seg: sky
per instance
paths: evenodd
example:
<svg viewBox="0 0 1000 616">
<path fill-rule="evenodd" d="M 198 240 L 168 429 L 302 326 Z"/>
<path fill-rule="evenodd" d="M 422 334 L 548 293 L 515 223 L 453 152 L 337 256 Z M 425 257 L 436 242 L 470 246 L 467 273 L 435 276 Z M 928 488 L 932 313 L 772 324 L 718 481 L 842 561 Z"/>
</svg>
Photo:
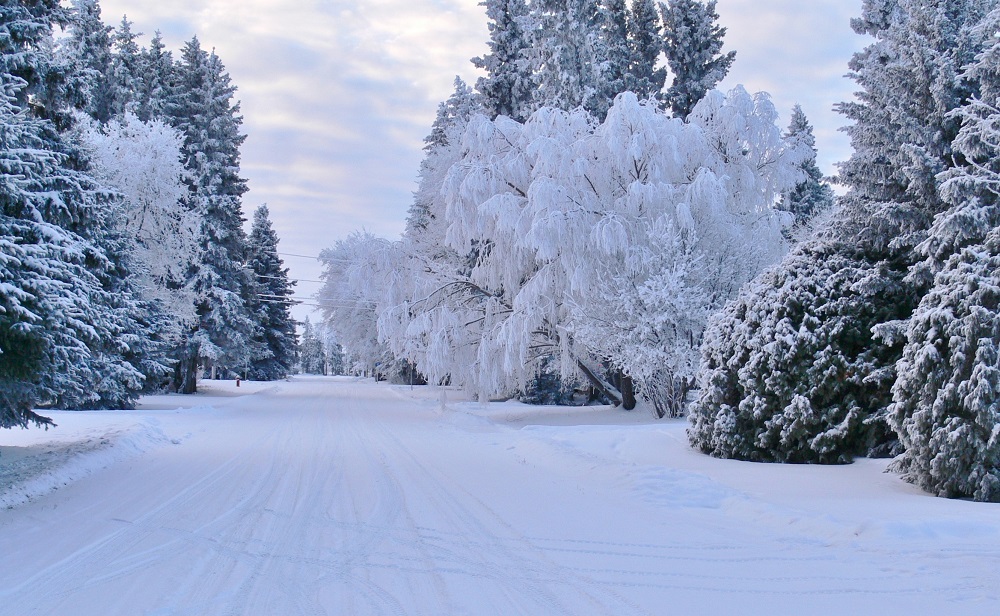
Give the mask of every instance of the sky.
<svg viewBox="0 0 1000 616">
<path fill-rule="evenodd" d="M 479 73 L 468 60 L 487 53 L 488 30 L 485 9 L 475 0 L 100 0 L 104 22 L 117 26 L 126 14 L 144 46 L 157 30 L 175 54 L 195 34 L 205 49 L 215 49 L 237 87 L 247 138 L 242 150 L 242 172 L 250 188 L 243 201 L 247 219 L 260 204 L 267 203 L 290 277 L 299 280 L 296 295 L 309 298 L 318 290 L 321 267 L 314 257 L 357 229 L 392 238 L 400 235 L 416 184 L 424 137 L 428 134 L 439 103 L 451 94 L 456 74 L 473 85 Z M 851 154 L 848 138 L 837 130 L 846 123 L 833 109 L 834 103 L 850 100 L 856 84 L 844 77 L 850 56 L 868 42 L 850 29 L 850 19 L 860 14 L 861 0 L 717 0 L 720 23 L 727 28 L 725 51 L 736 50 L 736 62 L 721 88 L 743 84 L 749 91 L 769 91 L 785 126 L 793 104 L 800 103 L 815 130 L 820 168 L 829 175 Z M 313 310 L 304 304 L 292 310 L 300 321 Z"/>
</svg>

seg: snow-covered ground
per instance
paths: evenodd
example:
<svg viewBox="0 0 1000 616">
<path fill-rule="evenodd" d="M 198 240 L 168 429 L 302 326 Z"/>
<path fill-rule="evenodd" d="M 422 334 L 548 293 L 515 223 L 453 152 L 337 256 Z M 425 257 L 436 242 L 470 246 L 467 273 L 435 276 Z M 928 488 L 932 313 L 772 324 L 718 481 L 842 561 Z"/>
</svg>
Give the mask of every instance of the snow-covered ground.
<svg viewBox="0 0 1000 616">
<path fill-rule="evenodd" d="M 602 408 L 558 409 L 463 401 L 457 391 L 377 384 L 349 379 L 300 378 L 275 384 L 206 382 L 204 395 L 148 397 L 137 412 L 52 413 L 57 429 L 0 431 L 0 614 L 156 614 L 975 614 L 1000 611 L 1000 506 L 931 498 L 884 471 L 886 461 L 866 460 L 840 467 L 763 465 L 710 459 L 687 448 L 684 422 L 655 422 L 646 415 Z"/>
</svg>

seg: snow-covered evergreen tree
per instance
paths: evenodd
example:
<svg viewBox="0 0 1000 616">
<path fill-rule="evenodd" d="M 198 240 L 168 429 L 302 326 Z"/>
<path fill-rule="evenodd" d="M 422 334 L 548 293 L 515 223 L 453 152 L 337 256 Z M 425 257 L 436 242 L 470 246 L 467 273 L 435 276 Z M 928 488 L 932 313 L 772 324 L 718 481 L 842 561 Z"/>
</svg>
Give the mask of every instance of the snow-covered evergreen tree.
<svg viewBox="0 0 1000 616">
<path fill-rule="evenodd" d="M 122 117 L 127 112 L 135 113 L 138 106 L 136 99 L 141 89 L 144 68 L 143 64 L 142 52 L 137 42 L 138 34 L 132 32 L 132 23 L 124 16 L 119 26 L 111 34 L 111 44 L 112 50 L 110 84 L 112 93 L 111 97 L 110 116 L 115 117 Z"/>
<path fill-rule="evenodd" d="M 50 65 L 51 27 L 61 10 L 57 3 L 6 3 L 0 16 L 0 187 L 3 196 L 0 211 L 0 289 L 0 390 L 2 394 L 1 426 L 47 422 L 31 410 L 34 404 L 69 402 L 76 406 L 129 406 L 142 383 L 142 375 L 129 363 L 131 343 L 141 352 L 143 340 L 131 338 L 135 332 L 136 304 L 129 285 L 123 246 L 128 242 L 115 232 L 110 220 L 115 197 L 80 170 L 80 154 L 49 119 L 62 111 L 33 101 L 55 102 L 44 94 L 47 77 L 60 74 Z"/>
<path fill-rule="evenodd" d="M 903 356 L 897 364 L 898 377 L 893 388 L 894 400 L 889 413 L 889 423 L 898 433 L 906 450 L 894 465 L 910 481 L 935 494 L 951 497 L 968 497 L 984 501 L 1000 501 L 1000 335 L 1000 140 L 1000 46 L 995 35 L 1000 24 L 1000 9 L 995 9 L 975 31 L 987 40 L 986 47 L 962 75 L 966 82 L 980 85 L 980 93 L 952 114 L 963 123 L 952 148 L 965 164 L 940 174 L 941 192 L 950 207 L 936 217 L 927 238 L 917 249 L 926 259 L 921 268 L 935 274 L 931 289 L 922 299 L 910 321 Z"/>
<path fill-rule="evenodd" d="M 601 63 L 597 95 L 606 99 L 608 108 L 618 94 L 628 90 L 632 56 L 630 46 L 629 12 L 626 0 L 601 0 L 602 15 L 598 32 L 600 43 L 601 56 L 594 60 Z"/>
<path fill-rule="evenodd" d="M 870 420 L 880 413 L 890 381 L 872 370 L 872 365 L 885 360 L 882 349 L 862 323 L 899 318 L 894 302 L 899 289 L 887 288 L 879 292 L 857 286 L 865 271 L 857 262 L 822 243 L 812 242 L 798 247 L 776 267 L 748 285 L 735 299 L 709 321 L 702 349 L 702 366 L 698 375 L 699 395 L 690 410 L 691 426 L 688 433 L 693 446 L 714 456 L 759 461 L 839 463 L 849 462 L 853 456 L 871 454 L 878 446 L 888 453 L 893 439 L 884 422 Z"/>
<path fill-rule="evenodd" d="M 944 210 L 938 175 L 957 164 L 951 146 L 960 121 L 952 112 L 977 91 L 975 82 L 960 78 L 960 68 L 973 60 L 984 44 L 976 29 L 991 2 L 965 1 L 867 0 L 854 27 L 859 34 L 871 34 L 876 40 L 851 60 L 852 77 L 862 86 L 857 102 L 841 104 L 840 109 L 854 123 L 848 130 L 856 151 L 841 167 L 841 181 L 849 187 L 841 209 L 821 235 L 789 256 L 779 268 L 750 289 L 706 332 L 705 371 L 699 378 L 703 389 L 692 411 L 691 444 L 714 455 L 758 459 L 839 462 L 859 454 L 892 451 L 894 436 L 883 426 L 910 316 L 932 280 L 926 268 L 914 268 L 921 258 L 914 248 L 925 238 L 933 216 Z M 743 323 L 752 306 L 754 317 Z"/>
<path fill-rule="evenodd" d="M 98 0 L 72 0 L 69 25 L 67 35 L 59 40 L 56 56 L 67 76 L 64 94 L 69 105 L 90 115 L 99 122 L 107 122 L 117 105 L 114 99 L 116 92 L 111 48 L 112 28 L 103 23 Z"/>
<path fill-rule="evenodd" d="M 249 366 L 257 351 L 252 339 L 258 334 L 256 323 L 245 302 L 254 295 L 254 282 L 244 266 L 246 256 L 246 237 L 242 226 L 241 199 L 247 188 L 245 180 L 239 176 L 240 146 L 246 137 L 240 131 L 239 103 L 232 100 L 236 90 L 217 55 L 203 51 L 196 36 L 185 45 L 178 68 L 178 89 L 167 108 L 171 122 L 184 136 L 184 161 L 188 174 L 186 180 L 188 193 L 184 200 L 186 206 L 200 217 L 202 224 L 199 238 L 201 261 L 193 277 L 193 287 L 198 296 L 196 305 L 199 321 L 179 351 L 176 387 L 184 393 L 194 393 L 199 366 L 203 363 L 212 368 L 242 372 Z"/>
<path fill-rule="evenodd" d="M 335 330 L 326 323 L 321 323 L 320 326 L 321 331 L 319 337 L 322 344 L 325 361 L 325 370 L 324 374 L 334 376 L 345 374 L 345 360 L 343 348 L 337 339 Z"/>
<path fill-rule="evenodd" d="M 786 133 L 786 139 L 799 141 L 812 150 L 813 155 L 803 163 L 802 168 L 806 178 L 787 194 L 781 208 L 793 214 L 795 218 L 794 224 L 800 227 L 819 214 L 830 209 L 834 204 L 834 193 L 829 184 L 823 180 L 823 175 L 816 162 L 815 139 L 812 128 L 800 105 L 794 105 L 789 127 Z"/>
<path fill-rule="evenodd" d="M 165 49 L 160 33 L 156 32 L 148 48 L 140 51 L 140 78 L 134 97 L 135 113 L 143 121 L 154 119 L 167 119 L 171 117 L 170 108 L 171 101 L 177 96 L 178 69 L 173 59 L 172 52 Z"/>
<path fill-rule="evenodd" d="M 322 342 L 316 333 L 315 328 L 307 315 L 303 325 L 303 331 L 298 351 L 301 372 L 305 374 L 311 374 L 320 375 L 324 374 L 325 360 Z"/>
<path fill-rule="evenodd" d="M 666 3 L 660 3 L 663 24 L 664 48 L 667 63 L 673 78 L 672 84 L 664 95 L 664 102 L 676 117 L 686 118 L 700 99 L 726 76 L 735 58 L 735 51 L 721 54 L 726 29 L 718 25 L 718 15 L 715 10 L 716 1 L 688 0 L 670 0 Z"/>
<path fill-rule="evenodd" d="M 476 88 L 483 97 L 490 116 L 504 115 L 522 122 L 533 110 L 535 86 L 532 75 L 532 66 L 529 52 L 532 41 L 528 16 L 528 8 L 524 0 L 485 0 L 489 24 L 490 40 L 488 44 L 491 53 L 471 59 L 475 66 L 486 71 L 486 75 L 477 79 Z"/>
<path fill-rule="evenodd" d="M 40 425 L 51 422 L 31 410 L 38 401 L 46 401 L 64 387 L 59 372 L 62 366 L 87 362 L 95 336 L 90 323 L 101 319 L 91 299 L 101 286 L 86 264 L 88 257 L 104 258 L 84 239 L 64 226 L 68 218 L 87 214 L 87 192 L 71 190 L 79 178 L 61 166 L 65 158 L 59 151 L 57 134 L 48 123 L 33 118 L 16 104 L 17 93 L 27 85 L 21 78 L 0 71 L 0 192 L 3 201 L 0 210 L 0 387 L 0 427 L 25 426 L 30 422 Z M 6 33 L 18 26 L 45 27 L 23 12 L 15 23 L 8 12 L 0 22 L 0 31 Z"/>
<path fill-rule="evenodd" d="M 539 0 L 531 4 L 532 12 L 537 24 L 534 43 L 536 92 L 535 109 L 544 106 L 568 110 L 583 107 L 596 117 L 603 118 L 611 102 L 604 81 L 605 60 L 607 56 L 606 42 L 601 33 L 604 24 L 605 14 L 598 0 Z"/>
<path fill-rule="evenodd" d="M 654 0 L 633 0 L 628 17 L 627 25 L 629 45 L 629 68 L 625 84 L 625 90 L 633 92 L 642 100 L 659 96 L 664 87 L 666 78 L 666 69 L 658 65 L 663 52 L 664 44 L 661 19 Z"/>
<path fill-rule="evenodd" d="M 267 206 L 262 204 L 255 212 L 248 244 L 248 264 L 257 277 L 258 303 L 256 314 L 260 329 L 260 338 L 256 341 L 268 350 L 266 355 L 251 362 L 247 377 L 256 380 L 274 380 L 286 377 L 290 372 L 296 360 L 296 340 L 295 323 L 290 314 L 294 283 L 288 277 L 288 272 L 277 252 L 279 238 L 272 227 Z"/>
</svg>

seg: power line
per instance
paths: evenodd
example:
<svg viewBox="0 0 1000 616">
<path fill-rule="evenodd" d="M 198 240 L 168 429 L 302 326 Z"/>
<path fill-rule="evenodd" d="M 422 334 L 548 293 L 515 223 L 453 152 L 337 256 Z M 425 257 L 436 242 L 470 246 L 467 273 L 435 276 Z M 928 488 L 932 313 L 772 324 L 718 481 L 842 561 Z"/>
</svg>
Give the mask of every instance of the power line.
<svg viewBox="0 0 1000 616">
<path fill-rule="evenodd" d="M 257 274 L 258 278 L 262 278 L 279 280 L 283 280 L 299 282 L 306 282 L 323 283 L 324 281 L 308 279 L 294 278 L 273 276 L 263 275 Z"/>
<path fill-rule="evenodd" d="M 320 260 L 322 257 L 309 255 L 304 255 L 292 253 L 277 252 L 276 254 L 283 256 L 288 256 L 301 258 L 315 260 Z M 323 258 L 322 261 L 332 263 L 350 263 L 353 261 L 349 259 L 343 259 Z"/>
<path fill-rule="evenodd" d="M 257 299 L 263 302 L 274 303 L 279 303 L 293 305 L 319 305 L 308 303 L 319 301 L 324 306 L 336 308 L 354 308 L 363 305 L 374 306 L 375 302 L 336 302 L 338 301 L 326 302 L 312 298 L 307 298 L 282 296 L 269 294 L 257 294 Z"/>
</svg>

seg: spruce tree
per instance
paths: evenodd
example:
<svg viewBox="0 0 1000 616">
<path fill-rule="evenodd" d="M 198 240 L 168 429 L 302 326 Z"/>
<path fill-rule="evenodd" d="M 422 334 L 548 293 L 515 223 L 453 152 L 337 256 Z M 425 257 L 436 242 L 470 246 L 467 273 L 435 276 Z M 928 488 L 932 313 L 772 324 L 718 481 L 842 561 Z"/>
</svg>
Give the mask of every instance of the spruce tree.
<svg viewBox="0 0 1000 616">
<path fill-rule="evenodd" d="M 798 184 L 795 189 L 787 194 L 781 208 L 791 213 L 794 217 L 794 226 L 801 226 L 817 215 L 833 206 L 834 202 L 834 193 L 829 184 L 823 181 L 823 175 L 816 162 L 816 151 L 813 130 L 800 106 L 796 104 L 793 108 L 790 124 L 786 135 L 787 139 L 804 143 L 814 154 L 801 165 L 804 176 L 803 181 Z"/>
<path fill-rule="evenodd" d="M 629 66 L 625 89 L 633 92 L 642 100 L 659 96 L 663 89 L 666 77 L 666 69 L 657 66 L 663 50 L 663 38 L 661 18 L 657 11 L 654 0 L 633 0 L 628 17 Z"/>
<path fill-rule="evenodd" d="M 535 31 L 535 52 L 536 108 L 546 106 L 566 110 L 583 107 L 595 117 L 603 119 L 611 103 L 603 83 L 603 62 L 606 58 L 605 42 L 600 35 L 605 15 L 598 0 L 542 0 L 536 4 L 532 2 L 533 16 L 539 26 Z"/>
<path fill-rule="evenodd" d="M 851 23 L 858 33 L 872 35 L 876 41 L 851 59 L 852 76 L 861 86 L 857 102 L 838 107 L 854 124 L 848 128 L 855 152 L 841 167 L 841 181 L 849 187 L 842 208 L 820 236 L 792 252 L 774 273 L 767 275 L 707 331 L 706 338 L 720 341 L 706 346 L 701 395 L 692 410 L 691 444 L 714 455 L 784 460 L 844 461 L 855 455 L 897 451 L 885 420 L 912 313 L 930 287 L 933 277 L 916 248 L 926 238 L 934 216 L 946 210 L 939 176 L 962 162 L 951 147 L 961 121 L 954 111 L 977 92 L 977 81 L 960 77 L 961 68 L 973 61 L 985 42 L 976 27 L 988 7 L 978 0 L 897 1 L 867 0 L 861 18 Z M 750 308 L 761 317 L 750 320 L 742 312 Z M 739 329 L 739 336 L 729 336 L 724 329 Z M 732 442 L 749 443 L 746 447 L 732 448 Z M 752 353 L 761 359 L 742 363 Z M 780 324 L 782 338 L 774 338 Z M 834 273 L 827 264 L 838 264 Z"/>
<path fill-rule="evenodd" d="M 529 54 L 531 45 L 527 6 L 523 0 L 486 0 L 487 16 L 490 21 L 488 25 L 490 35 L 489 54 L 472 59 L 473 65 L 486 71 L 486 75 L 477 79 L 476 88 L 482 95 L 488 112 L 492 118 L 501 115 L 523 122 L 532 111 L 534 85 Z"/>
<path fill-rule="evenodd" d="M 241 199 L 247 188 L 245 180 L 239 176 L 240 146 L 246 137 L 240 133 L 239 103 L 232 101 L 236 90 L 218 57 L 203 51 L 196 36 L 185 45 L 177 71 L 178 90 L 168 103 L 169 120 L 184 136 L 185 165 L 188 171 L 188 194 L 184 199 L 185 206 L 198 213 L 202 221 L 200 245 L 201 261 L 193 275 L 193 287 L 198 296 L 196 304 L 199 321 L 179 351 L 175 385 L 182 393 L 194 393 L 199 366 L 204 363 L 209 369 L 238 372 L 245 370 L 256 356 L 252 338 L 257 334 L 255 321 L 247 308 L 245 298 L 252 296 L 254 282 L 243 265 L 246 258 L 246 237 L 242 226 Z"/>
<path fill-rule="evenodd" d="M 314 327 L 307 316 L 303 324 L 303 331 L 299 348 L 300 369 L 303 374 L 315 374 L 319 375 L 324 374 L 324 367 L 325 361 L 322 342 L 317 335 Z"/>
<path fill-rule="evenodd" d="M 73 0 L 67 36 L 59 41 L 56 55 L 67 76 L 64 94 L 69 105 L 88 114 L 99 122 L 107 122 L 116 107 L 114 81 L 114 74 L 111 50 L 111 28 L 103 23 L 98 0 Z"/>
<path fill-rule="evenodd" d="M 672 0 L 660 4 L 662 16 L 666 60 L 673 78 L 672 84 L 664 95 L 664 102 L 676 117 L 686 119 L 696 104 L 726 76 L 735 58 L 735 51 L 721 54 L 726 29 L 717 24 L 716 1 L 712 0 L 706 3 L 699 0 Z"/>
<path fill-rule="evenodd" d="M 603 57 L 596 59 L 602 62 L 599 87 L 604 91 L 597 93 L 611 103 L 616 95 L 629 89 L 630 80 L 631 60 L 629 14 L 626 0 L 602 0 L 602 18 L 599 33 L 602 42 Z"/>
<path fill-rule="evenodd" d="M 980 85 L 980 92 L 953 114 L 963 123 L 953 146 L 957 158 L 967 163 L 940 174 L 941 194 L 950 207 L 935 218 L 927 237 L 916 251 L 926 259 L 917 267 L 934 278 L 930 291 L 922 298 L 909 323 L 903 355 L 898 364 L 888 421 L 904 443 L 905 452 L 894 464 L 906 479 L 935 494 L 951 497 L 969 497 L 982 501 L 1000 501 L 1000 296 L 1000 217 L 997 184 L 1000 179 L 1000 45 L 994 35 L 1000 25 L 1000 9 L 994 10 L 973 33 L 986 38 L 986 47 L 963 73 L 964 81 Z"/>
<path fill-rule="evenodd" d="M 167 119 L 171 117 L 170 108 L 171 102 L 177 95 L 177 69 L 171 52 L 165 49 L 160 32 L 156 32 L 148 48 L 140 51 L 140 77 L 134 97 L 136 114 L 139 119 L 145 121 L 152 119 Z"/>
<path fill-rule="evenodd" d="M 110 85 L 112 90 L 110 115 L 117 117 L 121 117 L 127 112 L 135 113 L 137 107 L 136 98 L 140 91 L 143 77 L 143 64 L 142 53 L 137 41 L 138 34 L 132 32 L 132 23 L 124 15 L 118 28 L 112 32 L 111 37 L 112 51 Z"/>
<path fill-rule="evenodd" d="M 61 110 L 32 103 L 45 99 L 46 76 L 59 74 L 49 64 L 51 26 L 61 10 L 56 3 L 30 3 L 5 3 L 0 17 L 0 231 L 0 367 L 0 427 L 49 423 L 31 409 L 37 402 L 70 401 L 76 406 L 129 405 L 143 378 L 126 360 L 136 312 L 122 257 L 123 238 L 115 235 L 110 219 L 115 198 L 79 169 L 80 155 L 47 117 L 60 115 Z"/>
<path fill-rule="evenodd" d="M 248 264 L 256 276 L 256 288 L 258 292 L 258 303 L 256 314 L 260 329 L 256 342 L 266 350 L 266 355 L 253 361 L 247 374 L 248 378 L 258 380 L 274 380 L 284 378 L 289 374 L 296 360 L 297 346 L 295 323 L 289 312 L 295 281 L 289 280 L 288 272 L 278 254 L 277 249 L 279 239 L 272 227 L 267 206 L 262 205 L 255 211 L 249 241 Z"/>
</svg>

